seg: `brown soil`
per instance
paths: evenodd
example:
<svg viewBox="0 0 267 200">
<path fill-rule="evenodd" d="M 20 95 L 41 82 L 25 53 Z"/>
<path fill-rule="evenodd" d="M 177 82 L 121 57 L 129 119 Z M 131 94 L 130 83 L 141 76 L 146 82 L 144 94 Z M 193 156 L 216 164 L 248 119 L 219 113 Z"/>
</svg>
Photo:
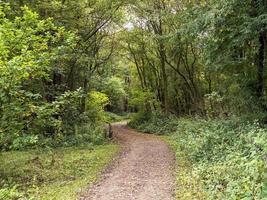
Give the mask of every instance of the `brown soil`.
<svg viewBox="0 0 267 200">
<path fill-rule="evenodd" d="M 103 175 L 100 181 L 88 190 L 79 200 L 170 200 L 174 199 L 174 189 L 175 183 L 173 171 L 174 171 L 174 156 L 171 152 L 167 144 L 161 140 L 156 136 L 146 134 L 142 134 L 128 128 L 127 128 L 125 124 L 117 124 L 113 126 L 114 137 L 118 140 L 122 147 L 120 155 L 112 165 Z"/>
</svg>

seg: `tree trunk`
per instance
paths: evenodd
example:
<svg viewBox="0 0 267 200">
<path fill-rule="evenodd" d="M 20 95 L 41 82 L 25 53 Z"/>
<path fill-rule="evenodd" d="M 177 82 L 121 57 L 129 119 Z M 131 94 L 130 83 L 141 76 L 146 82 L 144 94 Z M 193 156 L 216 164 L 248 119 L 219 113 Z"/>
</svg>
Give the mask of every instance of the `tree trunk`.
<svg viewBox="0 0 267 200">
<path fill-rule="evenodd" d="M 82 98 L 81 104 L 81 108 L 80 112 L 83 113 L 85 112 L 86 108 L 86 101 L 88 89 L 88 78 L 85 78 L 84 81 L 83 85 L 84 89 L 84 96 Z"/>
<path fill-rule="evenodd" d="M 264 77 L 265 53 L 266 44 L 265 43 L 266 38 L 265 33 L 261 33 L 259 39 L 259 47 L 258 58 L 257 63 L 258 61 L 257 67 L 258 79 L 257 92 L 257 96 L 260 98 L 262 98 L 264 94 Z"/>
</svg>

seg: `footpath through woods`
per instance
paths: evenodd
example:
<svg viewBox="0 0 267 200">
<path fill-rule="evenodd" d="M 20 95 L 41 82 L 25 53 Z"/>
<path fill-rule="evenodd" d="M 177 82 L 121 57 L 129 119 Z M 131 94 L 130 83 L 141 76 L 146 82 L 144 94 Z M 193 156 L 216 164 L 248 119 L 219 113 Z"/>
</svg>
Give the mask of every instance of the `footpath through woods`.
<svg viewBox="0 0 267 200">
<path fill-rule="evenodd" d="M 143 134 L 130 129 L 124 124 L 117 124 L 113 126 L 114 137 L 121 144 L 122 148 L 120 156 L 116 160 L 103 174 L 102 178 L 81 197 L 80 200 L 148 200 L 173 200 L 175 195 L 174 160 L 174 156 L 167 144 L 156 136 L 153 135 Z"/>
</svg>

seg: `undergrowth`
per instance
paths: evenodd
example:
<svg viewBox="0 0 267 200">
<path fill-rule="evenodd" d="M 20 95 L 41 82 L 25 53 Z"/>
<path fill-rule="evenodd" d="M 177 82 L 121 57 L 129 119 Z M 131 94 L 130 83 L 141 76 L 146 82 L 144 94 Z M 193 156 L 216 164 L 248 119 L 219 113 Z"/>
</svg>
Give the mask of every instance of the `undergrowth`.
<svg viewBox="0 0 267 200">
<path fill-rule="evenodd" d="M 33 135 L 29 134 L 19 135 L 9 137 L 4 134 L 0 132 L 0 151 L 6 151 L 27 150 L 45 148 L 50 147 L 48 148 L 68 147 L 76 145 L 77 146 L 87 145 L 88 143 L 95 144 L 102 144 L 105 140 L 105 131 L 104 124 L 83 123 L 85 124 L 73 125 L 73 133 L 66 133 L 62 134 L 62 133 L 42 135 Z"/>
<path fill-rule="evenodd" d="M 195 118 L 181 119 L 174 117 L 165 117 L 161 115 L 140 116 L 133 119 L 130 125 L 144 132 L 162 134 L 168 134 L 167 139 L 175 150 L 176 154 L 178 168 L 177 177 L 177 198 L 180 199 L 237 199 L 251 200 L 258 199 L 267 199 L 267 137 L 267 128 L 262 126 L 256 122 L 247 122 L 237 119 L 219 120 L 207 120 Z"/>
<path fill-rule="evenodd" d="M 109 144 L 96 146 L 92 145 L 81 147 L 67 147 L 55 149 L 48 149 L 24 151 L 19 151 L 1 152 L 0 157 L 1 162 L 0 169 L 0 175 L 1 179 L 0 184 L 0 200 L 29 200 L 33 199 L 52 200 L 72 200 L 77 199 L 80 193 L 96 180 L 99 174 L 116 153 L 118 149 L 117 145 Z"/>
<path fill-rule="evenodd" d="M 109 112 L 105 112 L 103 118 L 102 122 L 91 122 L 76 124 L 71 124 L 68 128 L 68 132 L 65 131 L 51 134 L 51 133 L 35 135 L 29 133 L 22 135 L 11 135 L 9 136 L 5 133 L 0 132 L 0 151 L 25 150 L 44 148 L 48 147 L 53 148 L 63 147 L 80 146 L 90 144 L 88 143 L 100 145 L 105 141 L 106 131 L 105 125 L 108 123 L 119 122 L 128 119 L 129 116 L 125 114 L 124 115 L 120 115 L 113 113 Z"/>
<path fill-rule="evenodd" d="M 108 143 L 106 139 L 107 129 L 103 121 L 98 123 L 84 123 L 77 125 L 73 125 L 69 127 L 69 133 L 59 133 L 52 135 L 19 135 L 14 138 L 10 138 L 10 142 L 7 142 L 8 137 L 0 135 L 0 200 L 36 200 L 40 199 L 45 200 L 67 200 L 77 199 L 78 194 L 81 193 L 81 189 L 87 187 L 95 181 L 98 175 L 109 162 L 118 150 L 118 146 L 112 143 Z M 108 113 L 109 118 L 109 122 L 120 120 L 122 117 L 112 113 Z"/>
</svg>

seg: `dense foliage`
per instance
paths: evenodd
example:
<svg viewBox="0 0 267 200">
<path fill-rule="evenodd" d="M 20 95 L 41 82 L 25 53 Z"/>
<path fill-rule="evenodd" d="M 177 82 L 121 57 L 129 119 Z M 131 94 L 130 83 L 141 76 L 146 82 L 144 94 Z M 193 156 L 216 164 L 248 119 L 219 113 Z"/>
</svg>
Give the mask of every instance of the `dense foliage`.
<svg viewBox="0 0 267 200">
<path fill-rule="evenodd" d="M 114 44 L 111 33 L 103 28 L 112 23 L 110 10 L 104 10 L 105 6 L 113 5 L 111 1 L 95 2 L 91 5 L 86 5 L 95 11 L 92 21 L 82 21 L 89 16 L 84 16 L 80 23 L 85 23 L 83 28 L 77 28 L 75 22 L 69 21 L 69 17 L 57 12 L 78 6 L 83 13 L 87 14 L 87 8 L 81 8 L 86 4 L 86 0 L 71 4 L 62 2 L 61 7 L 54 7 L 45 3 L 32 4 L 28 2 L 12 1 L 8 4 L 1 2 L 0 7 L 0 88 L 0 149 L 4 150 L 29 148 L 48 145 L 61 146 L 69 142 L 72 144 L 81 141 L 80 137 L 85 139 L 85 142 L 94 142 L 93 136 L 85 136 L 89 131 L 83 131 L 82 135 L 78 136 L 81 131 L 86 129 L 94 133 L 98 132 L 98 138 L 104 137 L 104 129 L 98 128 L 107 121 L 104 111 L 109 104 L 109 111 L 116 111 L 120 112 L 124 110 L 123 102 L 126 97 L 125 87 L 119 73 L 111 74 L 110 70 L 115 66 L 108 64 L 113 53 Z M 39 10 L 48 10 L 54 8 L 55 13 L 45 14 Z M 97 16 L 102 14 L 108 15 L 100 19 Z M 102 68 L 105 63 L 108 67 L 104 72 Z M 70 13 L 74 16 L 74 9 Z M 40 14 L 31 10 L 37 10 Z"/>
<path fill-rule="evenodd" d="M 125 0 L 35 0 L 0 0 L 0 153 L 8 155 L 6 151 L 19 150 L 50 149 L 105 144 L 106 123 L 123 120 L 128 113 L 137 112 L 130 125 L 147 133 L 172 133 L 169 139 L 175 146 L 178 158 L 184 166 L 178 175 L 178 181 L 184 184 L 183 199 L 263 199 L 266 195 L 266 131 L 265 124 L 267 120 L 266 64 L 267 46 L 267 4 L 265 0 Z M 16 180 L 12 171 L 9 179 L 4 171 L 11 165 L 5 158 L 5 169 L 0 168 L 0 178 L 5 177 L 4 181 L 0 181 L 0 198 L 19 199 L 25 189 L 21 180 Z M 42 185 L 42 177 L 31 177 L 30 183 Z M 45 166 L 47 161 L 43 161 L 37 162 Z M 192 191 L 188 191 L 188 186 L 192 186 Z"/>
<path fill-rule="evenodd" d="M 267 137 L 267 127 L 262 127 L 257 123 L 250 123 L 235 119 L 229 120 L 216 120 L 190 119 L 178 119 L 174 117 L 167 117 L 155 115 L 145 121 L 141 121 L 137 119 L 131 123 L 134 127 L 145 132 L 151 133 L 168 134 L 171 142 L 175 147 L 178 167 L 177 178 L 179 184 L 178 199 L 265 199 L 267 190 L 266 167 Z M 183 162 L 187 163 L 185 168 Z M 189 186 L 190 190 L 185 188 Z"/>
<path fill-rule="evenodd" d="M 133 26 L 127 33 L 125 48 L 129 50 L 129 57 L 136 69 L 134 76 L 137 89 L 131 91 L 132 96 L 130 103 L 138 108 L 138 112 L 129 125 L 147 133 L 171 134 L 168 140 L 175 147 L 177 157 L 178 173 L 177 178 L 178 184 L 177 199 L 266 199 L 266 174 L 267 130 L 264 124 L 266 120 L 266 48 L 267 34 L 266 17 L 267 5 L 265 0 L 234 0 L 226 1 L 216 0 L 194 1 L 156 0 L 154 1 L 137 1 L 130 9 L 133 14 L 131 21 Z M 188 119 L 178 117 L 192 117 Z"/>
<path fill-rule="evenodd" d="M 138 86 L 145 92 L 152 92 L 155 100 L 159 102 L 164 112 L 180 115 L 207 115 L 212 116 L 242 114 L 251 112 L 260 113 L 265 111 L 266 85 L 264 72 L 266 63 L 266 1 L 260 0 L 234 0 L 226 1 L 216 0 L 194 1 L 156 0 L 154 1 L 138 1 L 129 9 L 133 14 L 131 21 L 133 28 L 127 32 L 125 48 L 129 51 L 130 57 L 136 68 L 136 75 L 139 80 Z M 147 112 L 155 107 L 154 103 L 147 103 L 146 108 Z"/>
<path fill-rule="evenodd" d="M 214 117 L 224 117 L 255 113 L 251 118 L 259 118 L 264 121 L 266 106 L 265 60 L 266 54 L 266 2 L 262 0 L 233 0 L 229 1 L 207 0 L 198 2 L 169 0 L 137 1 L 124 0 L 118 1 L 96 1 L 92 0 L 66 1 L 54 0 L 49 3 L 41 1 L 1 1 L 1 81 L 0 112 L 1 118 L 0 139 L 1 149 L 15 149 L 13 142 L 17 140 L 26 142 L 24 146 L 32 146 L 45 137 L 61 138 L 75 134 L 75 127 L 89 122 L 93 124 L 106 121 L 104 111 L 120 113 L 132 111 L 151 112 L 163 112 L 180 116 L 189 115 L 196 115 Z"/>
<path fill-rule="evenodd" d="M 115 154 L 117 145 L 107 145 L 105 123 L 122 120 L 123 118 L 111 112 L 124 112 L 124 106 L 120 104 L 126 97 L 127 85 L 123 84 L 127 71 L 113 63 L 115 46 L 114 33 L 110 30 L 121 21 L 119 8 L 122 2 L 117 1 L 88 1 L 84 0 L 76 1 L 11 1 L 0 1 L 0 161 L 0 199 L 10 200 L 21 199 L 76 199 L 79 192 L 93 182 L 99 173 Z"/>
</svg>

